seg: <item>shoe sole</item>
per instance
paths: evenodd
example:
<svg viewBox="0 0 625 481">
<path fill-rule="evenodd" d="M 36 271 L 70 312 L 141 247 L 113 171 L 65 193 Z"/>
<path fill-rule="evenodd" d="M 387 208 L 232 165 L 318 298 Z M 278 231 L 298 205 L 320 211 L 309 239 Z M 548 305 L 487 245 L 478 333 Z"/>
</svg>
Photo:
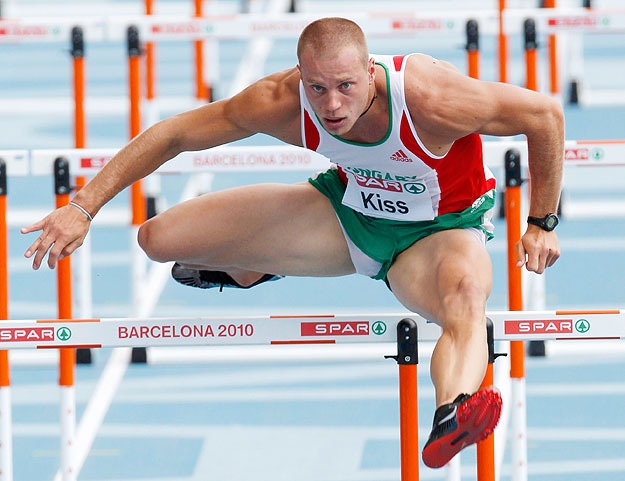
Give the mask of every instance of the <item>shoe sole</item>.
<svg viewBox="0 0 625 481">
<path fill-rule="evenodd" d="M 185 268 L 176 263 L 172 268 L 171 273 L 174 280 L 183 285 L 196 288 L 204 289 L 219 288 L 221 293 L 224 287 L 230 288 L 249 289 L 265 282 L 275 281 L 280 279 L 284 276 L 269 274 L 265 274 L 256 282 L 248 286 L 242 286 L 237 283 L 228 274 L 221 272 L 214 273 L 219 275 L 220 279 L 213 281 L 203 280 L 200 272 L 204 272 L 198 270 Z"/>
<path fill-rule="evenodd" d="M 482 441 L 492 434 L 500 418 L 502 401 L 499 391 L 494 388 L 486 388 L 477 392 L 458 407 L 456 415 L 458 426 L 455 430 L 435 440 L 424 448 L 422 457 L 425 465 L 431 468 L 440 468 L 449 462 L 456 454 L 469 445 Z"/>
</svg>

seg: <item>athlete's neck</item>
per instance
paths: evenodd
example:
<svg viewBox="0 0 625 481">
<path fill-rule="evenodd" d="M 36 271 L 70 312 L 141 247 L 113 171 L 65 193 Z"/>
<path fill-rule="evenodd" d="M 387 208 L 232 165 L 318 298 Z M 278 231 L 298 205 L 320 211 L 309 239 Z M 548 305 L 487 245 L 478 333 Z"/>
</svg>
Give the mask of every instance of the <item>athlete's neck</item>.
<svg viewBox="0 0 625 481">
<path fill-rule="evenodd" d="M 376 143 L 385 137 L 389 126 L 388 122 L 388 112 L 383 91 L 378 95 L 378 90 L 375 80 L 369 90 L 367 106 L 360 115 L 351 131 L 341 136 L 342 139 L 363 144 Z"/>
<path fill-rule="evenodd" d="M 370 102 L 369 103 L 367 108 L 360 114 L 359 118 L 361 118 L 369 111 L 377 97 L 375 90 L 375 84 L 373 90 L 373 95 Z"/>
</svg>

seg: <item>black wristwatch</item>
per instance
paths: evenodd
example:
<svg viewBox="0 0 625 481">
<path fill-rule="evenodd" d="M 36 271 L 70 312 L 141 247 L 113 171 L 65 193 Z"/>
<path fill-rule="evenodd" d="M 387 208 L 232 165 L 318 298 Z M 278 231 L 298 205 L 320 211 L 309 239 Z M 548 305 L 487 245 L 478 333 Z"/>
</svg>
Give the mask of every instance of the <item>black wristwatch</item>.
<svg viewBox="0 0 625 481">
<path fill-rule="evenodd" d="M 541 227 L 544 231 L 553 231 L 558 224 L 559 220 L 557 215 L 553 213 L 550 213 L 545 216 L 541 218 L 537 217 L 528 216 L 527 223 L 534 225 Z"/>
</svg>

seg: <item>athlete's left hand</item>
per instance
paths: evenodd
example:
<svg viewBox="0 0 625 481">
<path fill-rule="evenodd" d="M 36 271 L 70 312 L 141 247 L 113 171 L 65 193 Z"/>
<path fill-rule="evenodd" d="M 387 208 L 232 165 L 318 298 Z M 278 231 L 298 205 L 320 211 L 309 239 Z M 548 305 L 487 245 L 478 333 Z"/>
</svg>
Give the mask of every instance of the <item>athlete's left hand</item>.
<svg viewBox="0 0 625 481">
<path fill-rule="evenodd" d="M 524 264 L 527 270 L 542 274 L 546 268 L 551 266 L 556 262 L 560 255 L 557 236 L 554 230 L 549 232 L 537 226 L 529 225 L 526 232 L 516 244 L 517 260 L 517 267 L 523 267 Z"/>
</svg>

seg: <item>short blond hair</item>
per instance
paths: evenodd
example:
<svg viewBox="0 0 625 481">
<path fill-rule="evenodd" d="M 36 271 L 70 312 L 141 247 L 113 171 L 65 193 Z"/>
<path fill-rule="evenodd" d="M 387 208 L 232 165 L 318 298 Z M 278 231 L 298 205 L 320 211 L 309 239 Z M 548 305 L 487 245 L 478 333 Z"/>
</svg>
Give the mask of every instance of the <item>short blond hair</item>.
<svg viewBox="0 0 625 481">
<path fill-rule="evenodd" d="M 332 55 L 340 48 L 347 46 L 352 46 L 356 48 L 357 54 L 366 70 L 369 58 L 369 54 L 365 36 L 361 28 L 354 22 L 345 18 L 337 17 L 326 17 L 314 21 L 305 27 L 299 38 L 297 48 L 297 55 L 300 62 L 304 50 L 310 48 L 318 55 Z"/>
</svg>

